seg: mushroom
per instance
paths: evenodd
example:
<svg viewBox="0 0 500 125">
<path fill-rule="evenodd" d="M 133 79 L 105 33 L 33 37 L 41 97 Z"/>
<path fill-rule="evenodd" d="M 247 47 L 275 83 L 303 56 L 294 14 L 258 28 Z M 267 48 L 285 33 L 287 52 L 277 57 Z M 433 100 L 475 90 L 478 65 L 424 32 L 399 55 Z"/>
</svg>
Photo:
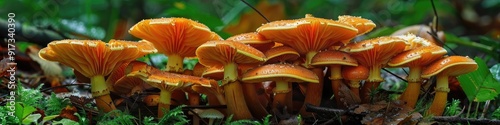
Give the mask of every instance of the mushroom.
<svg viewBox="0 0 500 125">
<path fill-rule="evenodd" d="M 361 80 L 364 80 L 368 78 L 369 76 L 369 71 L 367 67 L 360 65 L 356 66 L 347 66 L 342 68 L 342 76 L 344 79 L 349 80 L 349 84 L 348 85 L 350 89 L 353 93 L 359 97 L 360 97 L 359 93 L 359 89 Z"/>
<path fill-rule="evenodd" d="M 205 87 L 210 87 L 211 80 L 193 76 L 177 74 L 175 73 L 164 72 L 154 68 L 146 68 L 148 69 L 143 69 L 129 73 L 127 76 L 131 76 L 136 77 L 141 79 L 153 87 L 160 89 L 160 98 L 158 108 L 158 118 L 163 117 L 164 113 L 168 113 L 170 109 L 172 91 L 186 87 L 193 85 L 191 84 L 196 84 L 201 85 Z M 165 112 L 162 111 L 165 110 Z"/>
<path fill-rule="evenodd" d="M 316 53 L 326 49 L 341 42 L 345 42 L 353 38 L 357 35 L 358 31 L 357 29 L 350 25 L 345 23 L 327 19 L 313 17 L 312 15 L 306 14 L 305 18 L 290 20 L 275 21 L 263 25 L 256 30 L 266 38 L 275 41 L 279 41 L 283 44 L 289 46 L 297 51 L 302 56 L 305 58 L 304 66 L 307 68 L 311 68 L 311 60 Z M 320 78 L 319 84 L 308 84 L 307 89 L 314 90 L 316 91 L 306 91 L 305 103 L 309 103 L 316 106 L 320 105 L 323 84 Z M 323 77 L 323 70 L 319 68 L 314 68 L 313 70 L 319 78 Z M 305 105 L 301 110 L 301 114 L 309 116 L 312 114 L 305 112 Z"/>
<path fill-rule="evenodd" d="M 313 72 L 306 69 L 302 67 L 289 64 L 266 64 L 268 65 L 261 66 L 248 71 L 242 77 L 242 81 L 249 83 L 259 83 L 267 81 L 276 81 L 276 86 L 273 91 L 275 94 L 272 107 L 276 109 L 279 105 L 284 106 L 287 102 L 291 102 L 291 98 L 286 98 L 287 92 L 288 94 L 291 90 L 288 83 L 293 82 L 300 82 L 319 83 L 319 79 Z M 291 106 L 287 108 L 292 108 Z"/>
<path fill-rule="evenodd" d="M 357 36 L 362 35 L 369 32 L 376 27 L 376 24 L 372 21 L 361 17 L 355 16 L 345 15 L 341 15 L 343 16 L 338 16 L 338 21 L 341 22 L 346 23 L 351 25 L 357 29 L 358 29 L 358 31 Z"/>
<path fill-rule="evenodd" d="M 193 109 L 193 113 L 194 112 L 201 118 L 205 119 L 209 119 L 209 121 L 208 125 L 213 125 L 214 121 L 218 119 L 222 119 L 224 118 L 224 114 L 217 110 L 213 109 L 204 109 L 206 110 L 198 109 Z M 193 125 L 199 125 L 199 122 L 194 122 Z M 189 113 L 190 115 L 194 115 L 190 112 Z M 193 116 L 196 117 L 198 116 Z"/>
<path fill-rule="evenodd" d="M 305 64 L 304 64 L 306 68 L 310 68 L 310 63 L 313 56 L 319 51 L 326 49 L 340 41 L 345 40 L 351 39 L 357 35 L 358 31 L 355 27 L 345 23 L 327 19 L 313 17 L 312 15 L 306 14 L 305 18 L 290 20 L 275 21 L 263 25 L 257 29 L 257 32 L 262 35 L 269 40 L 278 41 L 283 44 L 289 46 L 293 48 L 302 55 L 305 55 L 306 60 Z"/>
<path fill-rule="evenodd" d="M 374 89 L 378 88 L 379 85 L 383 80 L 380 73 L 381 68 L 385 66 L 390 59 L 395 55 L 403 51 L 407 44 L 405 40 L 400 38 L 394 37 L 385 36 L 366 40 L 360 42 L 352 43 L 340 48 L 340 50 L 348 53 L 357 60 L 359 64 L 365 66 L 369 69 L 370 73 L 368 78 L 363 86 L 361 90 L 360 97 L 363 103 L 368 103 L 370 100 L 369 93 Z"/>
<path fill-rule="evenodd" d="M 247 119 L 252 118 L 242 92 L 242 86 L 238 79 L 238 65 L 243 64 L 253 65 L 257 65 L 264 62 L 265 58 L 264 54 L 258 50 L 250 46 L 246 45 L 242 43 L 231 41 L 210 41 L 197 48 L 196 53 L 198 57 L 201 64 L 208 67 L 224 67 L 224 77 L 222 85 L 223 86 L 228 109 L 228 114 L 234 114 L 234 119 Z"/>
<path fill-rule="evenodd" d="M 222 89 L 220 89 L 217 83 L 211 83 L 211 87 L 209 88 L 196 85 L 194 85 L 191 87 L 194 91 L 207 95 L 207 99 L 209 104 L 212 105 L 218 105 L 223 104 L 221 105 L 226 105 L 225 99 L 223 95 Z M 198 62 L 194 67 L 193 70 L 193 75 L 195 76 L 202 77 L 203 74 L 207 68 Z M 224 70 L 222 68 L 222 75 L 221 79 L 222 79 Z"/>
<path fill-rule="evenodd" d="M 448 80 L 449 77 L 455 77 L 459 75 L 464 74 L 475 71 L 478 67 L 477 63 L 473 60 L 467 57 L 459 56 L 449 56 L 434 62 L 425 68 L 422 73 L 422 78 L 429 78 L 432 76 L 437 75 L 436 80 L 437 81 L 435 89 L 436 93 L 433 101 L 431 106 L 427 112 L 435 116 L 441 116 L 443 112 L 446 105 L 447 99 L 447 95 L 449 91 Z"/>
<path fill-rule="evenodd" d="M 358 66 L 358 62 L 352 57 L 348 54 L 347 53 L 335 50 L 326 50 L 328 51 L 323 51 L 318 53 L 312 58 L 311 65 L 317 67 L 325 67 L 327 66 L 330 70 L 330 75 L 329 79 L 331 80 L 332 88 L 334 95 L 335 98 L 338 106 L 342 108 L 345 108 L 342 101 L 340 99 L 342 98 L 339 93 L 340 91 L 340 87 L 342 83 L 342 75 L 341 68 L 343 65 L 346 66 Z"/>
<path fill-rule="evenodd" d="M 260 119 L 265 117 L 269 114 L 265 108 L 267 105 L 267 103 L 262 103 L 256 104 L 253 102 L 264 102 L 259 100 L 260 97 L 266 96 L 268 95 L 262 94 L 258 94 L 257 91 L 257 87 L 262 90 L 262 84 L 242 84 L 243 91 L 245 96 L 244 96 L 247 103 L 249 109 L 255 118 Z M 264 52 L 268 50 L 272 47 L 274 46 L 274 42 L 271 41 L 266 39 L 261 35 L 255 32 L 250 32 L 252 33 L 245 33 L 233 36 L 227 39 L 232 41 L 239 42 L 244 44 L 249 45 L 258 50 L 262 52 Z M 238 67 L 239 73 L 243 73 L 252 68 L 256 66 L 252 64 L 248 65 L 244 64 L 239 64 Z"/>
<path fill-rule="evenodd" d="M 143 80 L 136 77 L 126 76 L 124 76 L 116 81 L 114 85 L 113 83 L 114 92 L 127 96 L 130 96 L 134 94 L 140 93 L 144 90 L 149 88 L 153 88 L 151 86 L 145 83 L 144 82 Z"/>
<path fill-rule="evenodd" d="M 195 52 L 196 48 L 207 41 L 212 40 L 219 40 L 223 39 L 220 36 L 213 32 L 205 25 L 189 19 L 183 18 L 159 18 L 155 19 L 151 19 L 143 20 L 134 25 L 129 31 L 129 33 L 135 36 L 149 41 L 157 48 L 159 53 L 162 53 L 168 56 L 168 61 L 166 67 L 166 71 L 180 73 L 182 73 L 183 69 L 183 61 L 184 57 L 196 57 Z"/>
<path fill-rule="evenodd" d="M 266 58 L 267 56 L 266 64 L 279 63 L 284 63 L 290 61 L 290 62 L 295 60 L 299 58 L 300 56 L 300 55 L 297 51 L 290 47 L 286 46 L 277 46 L 279 47 L 274 47 L 269 50 L 265 52 Z"/>
<path fill-rule="evenodd" d="M 230 40 L 243 43 L 251 46 L 257 49 L 262 52 L 265 52 L 270 49 L 276 44 L 270 40 L 268 40 L 261 35 L 255 32 L 250 32 L 252 33 L 245 33 L 237 35 L 235 35 L 226 39 L 226 40 Z"/>
<path fill-rule="evenodd" d="M 84 76 L 91 79 L 91 89 L 92 95 L 95 99 L 98 108 L 106 112 L 116 109 L 109 95 L 109 90 L 106 86 L 104 76 L 110 75 L 110 73 L 117 68 L 114 66 L 120 65 L 125 62 L 130 62 L 149 53 L 157 52 L 155 48 L 149 46 L 151 45 L 146 42 L 134 42 L 115 40 L 111 40 L 107 43 L 97 40 L 63 40 L 59 41 L 53 41 L 47 45 L 49 46 L 39 51 L 39 55 L 41 58 L 52 61 L 56 61 L 73 68 Z"/>
<path fill-rule="evenodd" d="M 443 47 L 435 46 L 425 46 L 409 50 L 401 53 L 395 56 L 388 62 L 388 66 L 395 67 L 409 67 L 409 73 L 407 78 L 408 82 L 408 86 L 400 97 L 401 100 L 405 101 L 407 106 L 414 108 L 419 96 L 421 84 L 421 72 L 424 67 L 437 60 L 443 57 L 447 52 Z"/>
</svg>

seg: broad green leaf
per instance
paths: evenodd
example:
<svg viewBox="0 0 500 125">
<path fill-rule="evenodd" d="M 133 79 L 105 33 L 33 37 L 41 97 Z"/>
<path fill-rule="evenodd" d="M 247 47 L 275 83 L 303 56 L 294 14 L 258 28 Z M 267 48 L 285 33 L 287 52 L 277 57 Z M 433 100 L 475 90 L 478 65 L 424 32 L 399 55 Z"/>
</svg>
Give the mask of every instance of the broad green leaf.
<svg viewBox="0 0 500 125">
<path fill-rule="evenodd" d="M 20 103 L 16 103 L 15 106 L 16 110 L 15 114 L 18 119 L 19 117 L 19 120 L 23 120 L 26 117 L 32 113 L 36 111 L 36 110 L 37 109 L 32 106 L 24 106 Z"/>
<path fill-rule="evenodd" d="M 53 122 L 53 125 L 79 125 L 79 123 L 69 119 L 64 118 L 66 119 L 60 119 L 62 120 Z"/>
<path fill-rule="evenodd" d="M 46 122 L 54 119 L 58 117 L 60 115 L 51 115 L 49 116 L 45 116 L 43 119 L 42 124 Z"/>
<path fill-rule="evenodd" d="M 483 102 L 489 100 L 493 100 L 499 94 L 500 88 L 500 83 L 496 80 L 494 79 L 487 66 L 485 62 L 480 58 L 476 57 L 475 60 L 478 65 L 478 69 L 476 71 L 466 74 L 459 76 L 458 79 L 462 88 L 470 101 L 479 102 Z"/>
<path fill-rule="evenodd" d="M 40 117 L 41 119 L 41 114 L 32 114 L 28 116 L 22 120 L 22 124 L 26 124 L 37 123 L 37 121 Z"/>
<path fill-rule="evenodd" d="M 500 63 L 498 64 L 497 64 L 490 68 L 490 71 L 495 79 L 498 81 L 500 81 Z"/>
</svg>

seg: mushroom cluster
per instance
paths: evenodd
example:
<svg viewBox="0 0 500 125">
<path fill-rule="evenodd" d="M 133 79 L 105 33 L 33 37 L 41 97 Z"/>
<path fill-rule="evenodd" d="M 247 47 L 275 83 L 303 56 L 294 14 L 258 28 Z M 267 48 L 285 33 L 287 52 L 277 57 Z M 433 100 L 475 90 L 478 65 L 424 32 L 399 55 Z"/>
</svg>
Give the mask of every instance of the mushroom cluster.
<svg viewBox="0 0 500 125">
<path fill-rule="evenodd" d="M 143 20 L 134 25 L 129 31 L 132 35 L 145 40 L 135 42 L 112 40 L 107 43 L 96 40 L 65 40 L 52 42 L 38 53 L 40 57 L 47 60 L 56 61 L 74 68 L 75 74 L 79 74 L 79 81 L 90 80 L 93 95 L 100 110 L 108 112 L 116 108 L 110 96 L 110 92 L 126 96 L 130 96 L 150 88 L 158 88 L 160 96 L 147 96 L 148 105 L 158 106 L 158 118 L 170 110 L 171 99 L 184 100 L 189 99 L 189 105 L 200 105 L 200 94 L 207 95 L 208 105 L 226 105 L 228 109 L 216 109 L 226 115 L 233 115 L 234 119 L 264 118 L 272 109 L 286 110 L 291 113 L 299 112 L 303 116 L 308 117 L 312 114 L 305 111 L 305 104 L 320 105 L 323 92 L 323 78 L 330 78 L 333 94 L 338 108 L 347 108 L 360 103 L 374 103 L 371 94 L 384 80 L 381 75 L 381 68 L 409 67 L 410 72 L 407 78 L 409 84 L 400 99 L 406 102 L 407 106 L 414 107 L 419 95 L 422 80 L 437 75 L 436 95 L 429 111 L 435 115 L 441 115 L 445 107 L 448 88 L 447 80 L 449 76 L 455 76 L 477 70 L 477 63 L 465 56 L 445 56 L 447 51 L 433 42 L 430 42 L 424 38 L 410 34 L 391 36 L 385 36 L 353 42 L 354 37 L 369 33 L 376 25 L 370 20 L 354 16 L 339 16 L 337 20 L 320 18 L 307 14 L 304 18 L 271 22 L 264 24 L 253 32 L 236 35 L 225 40 L 203 24 L 184 18 L 160 18 Z M 160 70 L 134 59 L 156 51 L 168 57 L 166 69 Z M 196 58 L 200 61 L 192 70 L 184 70 L 183 61 L 185 57 Z M 293 98 L 293 84 L 300 86 L 301 90 L 296 92 L 305 95 L 304 101 L 297 102 Z M 212 110 L 203 111 L 209 114 L 216 111 Z M 355 98 L 352 102 L 346 98 Z M 199 123 L 197 118 L 192 123 Z"/>
</svg>

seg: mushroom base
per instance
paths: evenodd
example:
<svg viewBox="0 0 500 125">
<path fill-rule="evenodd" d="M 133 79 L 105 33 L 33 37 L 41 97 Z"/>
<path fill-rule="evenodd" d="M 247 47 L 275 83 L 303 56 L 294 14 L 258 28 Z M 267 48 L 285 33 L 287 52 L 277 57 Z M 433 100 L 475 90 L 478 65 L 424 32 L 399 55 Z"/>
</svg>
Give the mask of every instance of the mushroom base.
<svg viewBox="0 0 500 125">
<path fill-rule="evenodd" d="M 91 78 L 91 90 L 93 98 L 95 98 L 96 104 L 99 109 L 105 112 L 109 112 L 116 109 L 115 105 L 112 100 L 109 94 L 110 93 L 108 89 L 106 84 L 103 76 L 94 76 L 92 77 Z"/>
<path fill-rule="evenodd" d="M 409 84 L 408 82 L 408 87 L 406 89 L 402 94 L 400 98 L 401 98 L 401 100 L 405 101 L 407 106 L 414 108 L 418 100 L 418 98 L 420 93 L 421 83 L 411 82 Z"/>
<path fill-rule="evenodd" d="M 443 113 L 446 106 L 448 92 L 441 91 L 437 91 L 435 95 L 435 97 L 430 108 L 429 107 L 428 113 L 433 115 L 434 116 L 441 116 Z"/>
<path fill-rule="evenodd" d="M 253 117 L 252 116 L 245 101 L 241 84 L 240 85 L 239 81 L 236 81 L 232 83 L 229 83 L 223 86 L 224 88 L 227 105 L 227 109 L 228 115 L 234 114 L 233 115 L 233 119 L 236 120 L 246 119 L 250 119 Z"/>
<path fill-rule="evenodd" d="M 305 96 L 306 96 L 305 99 L 304 103 L 300 111 L 300 114 L 305 117 L 312 117 L 312 113 L 307 112 L 305 109 L 306 108 L 305 104 L 310 104 L 315 106 L 319 106 L 321 102 L 321 99 L 323 91 L 323 79 L 324 75 L 323 70 L 322 68 L 315 68 L 311 70 L 317 75 L 319 79 L 319 83 L 308 83 L 307 88 L 307 90 Z"/>
</svg>

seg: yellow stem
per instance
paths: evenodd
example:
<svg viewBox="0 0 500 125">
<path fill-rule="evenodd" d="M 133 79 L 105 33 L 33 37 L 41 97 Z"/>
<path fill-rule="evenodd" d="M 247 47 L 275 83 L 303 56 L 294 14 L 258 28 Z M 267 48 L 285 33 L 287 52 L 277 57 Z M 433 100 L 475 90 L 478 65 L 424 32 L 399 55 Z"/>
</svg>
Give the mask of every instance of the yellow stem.
<svg viewBox="0 0 500 125">
<path fill-rule="evenodd" d="M 436 92 L 435 96 L 430 108 L 429 107 L 428 113 L 432 114 L 435 116 L 441 116 L 444 111 L 446 105 L 448 92 L 449 92 L 448 81 L 448 75 L 442 74 L 438 74 L 437 76 L 437 80 L 436 89 L 435 87 Z"/>
<path fill-rule="evenodd" d="M 158 108 L 158 118 L 162 118 L 164 114 L 164 113 L 168 113 L 170 109 L 171 99 L 171 95 L 172 93 L 170 91 L 162 90 L 160 92 L 160 98 Z M 165 110 L 165 112 L 162 111 Z"/>
<path fill-rule="evenodd" d="M 406 104 L 406 105 L 412 108 L 414 108 L 416 104 L 420 93 L 421 83 L 420 84 L 421 78 L 420 79 L 421 73 L 421 67 L 411 67 L 409 68 L 410 70 L 409 75 L 407 78 L 408 82 L 408 86 L 401 96 L 400 99 L 407 103 Z"/>
<path fill-rule="evenodd" d="M 91 91 L 92 95 L 96 102 L 98 108 L 101 110 L 105 112 L 109 112 L 116 109 L 115 105 L 111 99 L 111 98 L 109 95 L 109 91 L 107 88 L 107 84 L 106 86 L 104 78 L 102 75 L 99 75 L 91 77 Z"/>
<path fill-rule="evenodd" d="M 224 80 L 222 81 L 227 82 L 223 86 L 226 99 L 227 107 L 227 111 L 229 115 L 233 114 L 233 118 L 236 120 L 245 119 L 249 119 L 253 118 L 249 110 L 244 97 L 243 92 L 242 86 L 237 79 L 238 75 L 237 64 L 233 62 L 232 63 L 226 64 L 224 67 Z"/>
<path fill-rule="evenodd" d="M 278 104 L 279 106 L 283 106 L 287 105 L 286 100 L 287 102 L 287 96 L 289 89 L 289 83 L 284 81 L 276 81 L 276 86 L 274 90 L 275 96 L 274 95 L 273 105 L 272 103 L 273 108 L 278 108 Z M 290 108 L 292 107 L 288 107 L 286 108 Z"/>
<path fill-rule="evenodd" d="M 183 71 L 183 63 L 184 57 L 181 57 L 181 56 L 177 54 L 172 54 L 174 55 L 168 55 L 168 59 L 166 67 L 166 71 L 169 72 L 178 73 L 182 73 Z"/>
</svg>

